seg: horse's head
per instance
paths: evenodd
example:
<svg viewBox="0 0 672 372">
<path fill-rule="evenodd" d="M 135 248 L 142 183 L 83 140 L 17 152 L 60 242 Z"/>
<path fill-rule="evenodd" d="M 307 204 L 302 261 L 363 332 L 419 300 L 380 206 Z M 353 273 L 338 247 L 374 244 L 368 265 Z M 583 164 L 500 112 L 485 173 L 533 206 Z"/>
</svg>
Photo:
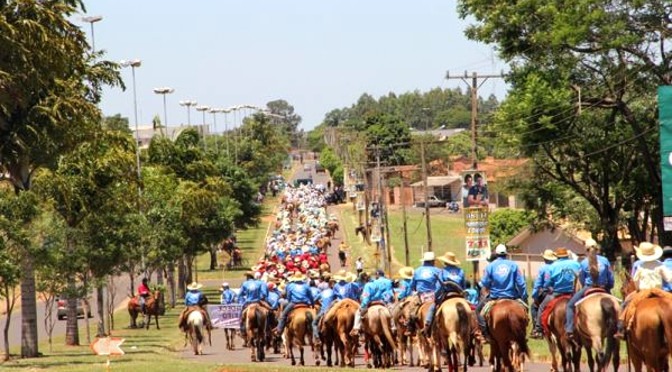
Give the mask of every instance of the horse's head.
<svg viewBox="0 0 672 372">
<path fill-rule="evenodd" d="M 620 274 L 622 279 L 622 285 L 620 291 L 622 298 L 625 299 L 628 295 L 636 290 L 636 287 L 634 282 L 630 274 L 627 270 L 622 270 Z"/>
</svg>

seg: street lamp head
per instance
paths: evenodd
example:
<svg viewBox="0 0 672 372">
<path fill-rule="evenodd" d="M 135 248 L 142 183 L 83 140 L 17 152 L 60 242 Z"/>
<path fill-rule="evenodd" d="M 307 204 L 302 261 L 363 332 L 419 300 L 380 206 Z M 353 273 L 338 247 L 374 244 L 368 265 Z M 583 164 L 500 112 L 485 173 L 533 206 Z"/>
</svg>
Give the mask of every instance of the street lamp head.
<svg viewBox="0 0 672 372">
<path fill-rule="evenodd" d="M 129 66 L 134 68 L 136 67 L 140 67 L 142 62 L 142 61 L 138 59 L 135 59 L 131 60 L 123 60 L 119 62 L 119 66 L 120 65 L 123 67 L 129 67 Z"/>
<path fill-rule="evenodd" d="M 91 23 L 99 22 L 103 19 L 103 17 L 99 15 L 94 15 L 96 16 L 85 16 L 80 19 L 84 22 Z"/>
<path fill-rule="evenodd" d="M 188 100 L 182 100 L 184 101 L 179 101 L 179 103 L 181 106 L 185 106 L 189 107 L 192 106 L 196 106 L 197 104 L 197 102 L 196 101 Z"/>
<path fill-rule="evenodd" d="M 174 92 L 174 89 L 169 87 L 163 87 L 161 88 L 155 88 L 153 89 L 154 93 L 159 94 L 170 94 Z"/>
<path fill-rule="evenodd" d="M 195 107 L 196 110 L 199 111 L 206 111 L 211 107 L 204 105 L 199 106 Z"/>
</svg>

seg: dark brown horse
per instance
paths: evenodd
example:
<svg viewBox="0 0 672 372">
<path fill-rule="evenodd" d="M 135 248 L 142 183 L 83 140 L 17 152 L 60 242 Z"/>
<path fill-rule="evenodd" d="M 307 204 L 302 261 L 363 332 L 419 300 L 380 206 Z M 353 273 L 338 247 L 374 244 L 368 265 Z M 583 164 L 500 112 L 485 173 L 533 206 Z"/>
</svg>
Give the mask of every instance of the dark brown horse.
<svg viewBox="0 0 672 372">
<path fill-rule="evenodd" d="M 339 364 L 339 358 L 341 367 L 349 366 L 354 368 L 355 364 L 355 352 L 358 340 L 357 337 L 349 336 L 354 324 L 355 313 L 359 311 L 360 306 L 357 302 L 346 298 L 333 305 L 324 316 L 319 329 L 320 338 L 322 342 L 322 347 L 326 349 L 327 356 L 326 360 L 327 366 L 332 367 L 332 348 L 335 355 L 335 364 Z"/>
<path fill-rule="evenodd" d="M 567 303 L 571 295 L 563 295 L 551 301 L 547 308 L 550 313 L 547 326 L 548 331 L 544 333 L 548 344 L 552 359 L 551 371 L 558 371 L 557 352 L 559 351 L 561 357 L 561 361 L 564 371 L 579 371 L 581 347 L 569 341 L 564 326 L 566 318 L 566 311 Z"/>
<path fill-rule="evenodd" d="M 498 371 L 524 371 L 524 366 L 525 358 L 529 358 L 529 350 L 526 337 L 526 329 L 529 321 L 526 307 L 517 301 L 513 300 L 503 299 L 497 301 L 492 307 L 487 321 L 492 341 L 490 345 L 491 350 L 490 357 L 490 364 Z"/>
<path fill-rule="evenodd" d="M 165 313 L 165 303 L 163 293 L 156 289 L 146 300 L 145 305 L 145 309 L 143 325 L 148 330 L 151 322 L 151 316 L 155 317 L 156 328 L 160 330 L 158 318 L 160 314 L 162 317 Z M 141 315 L 141 306 L 138 297 L 134 297 L 129 300 L 127 307 L 130 317 L 131 322 L 130 325 L 131 328 L 137 328 L 137 318 L 140 313 Z"/>
</svg>

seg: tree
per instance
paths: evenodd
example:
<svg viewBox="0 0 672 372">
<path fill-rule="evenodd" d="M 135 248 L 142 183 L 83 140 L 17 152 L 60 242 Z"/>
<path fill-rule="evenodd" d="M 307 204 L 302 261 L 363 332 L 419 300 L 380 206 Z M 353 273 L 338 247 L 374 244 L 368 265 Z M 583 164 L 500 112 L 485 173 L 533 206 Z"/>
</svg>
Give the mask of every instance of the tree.
<svg viewBox="0 0 672 372">
<path fill-rule="evenodd" d="M 492 212 L 489 216 L 489 224 L 490 238 L 493 244 L 505 244 L 521 231 L 522 228 L 529 227 L 531 226 L 534 219 L 532 214 L 527 211 L 505 208 Z"/>
<path fill-rule="evenodd" d="M 268 102 L 266 105 L 269 112 L 282 118 L 273 119 L 278 120 L 282 131 L 290 141 L 291 145 L 298 148 L 299 137 L 298 134 L 298 127 L 302 120 L 301 116 L 300 116 L 294 112 L 294 107 L 284 100 L 281 99 Z"/>
<path fill-rule="evenodd" d="M 611 257 L 620 247 L 617 233 L 624 208 L 633 211 L 640 231 L 650 223 L 655 226 L 663 244 L 670 244 L 671 236 L 662 229 L 662 200 L 657 139 L 655 92 L 651 86 L 672 84 L 672 48 L 668 42 L 672 8 L 668 1 L 656 0 L 645 3 L 635 0 L 605 1 L 601 0 L 553 2 L 541 2 L 535 6 L 529 3 L 479 0 L 460 0 L 458 7 L 462 17 L 472 17 L 477 22 L 467 29 L 467 35 L 474 40 L 497 45 L 501 57 L 511 65 L 511 72 L 508 78 L 513 87 L 498 119 L 498 130 L 507 130 L 509 141 L 526 155 L 533 157 L 536 171 L 547 179 L 566 185 L 587 201 L 599 216 L 604 239 L 602 245 Z M 640 215 L 651 216 L 651 221 L 640 219 Z"/>
<path fill-rule="evenodd" d="M 96 104 L 100 97 L 101 87 L 107 84 L 121 84 L 113 63 L 95 60 L 99 53 L 94 56 L 88 53 L 89 48 L 84 33 L 79 26 L 72 24 L 69 20 L 82 4 L 78 1 L 3 0 L 0 4 L 0 48 L 3 52 L 0 65 L 0 168 L 17 193 L 30 189 L 34 172 L 41 167 L 55 167 L 58 156 L 71 150 L 90 134 L 94 123 L 100 122 L 100 114 Z M 21 271 L 22 357 L 38 357 L 38 345 L 34 265 L 32 253 L 26 251 L 22 256 Z"/>
<path fill-rule="evenodd" d="M 115 114 L 117 115 L 105 117 L 103 121 L 103 128 L 107 130 L 121 132 L 130 136 L 134 133 L 131 131 L 128 118 L 122 116 L 119 114 Z"/>
</svg>

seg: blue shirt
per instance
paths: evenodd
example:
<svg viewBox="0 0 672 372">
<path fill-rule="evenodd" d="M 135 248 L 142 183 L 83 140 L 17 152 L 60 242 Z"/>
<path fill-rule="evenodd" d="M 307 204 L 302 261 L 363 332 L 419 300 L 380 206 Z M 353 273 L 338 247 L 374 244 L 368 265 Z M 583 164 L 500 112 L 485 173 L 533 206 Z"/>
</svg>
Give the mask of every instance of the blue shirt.
<svg viewBox="0 0 672 372">
<path fill-rule="evenodd" d="M 331 288 L 327 288 L 321 292 L 319 296 L 320 306 L 320 310 L 318 315 L 322 315 L 326 313 L 330 306 L 334 301 L 338 299 L 338 295 Z"/>
<path fill-rule="evenodd" d="M 465 290 L 467 300 L 470 304 L 477 305 L 479 300 L 479 296 L 478 291 L 474 288 L 469 288 Z"/>
<path fill-rule="evenodd" d="M 276 310 L 278 308 L 281 295 L 281 294 L 278 289 L 274 289 L 269 291 L 268 292 L 267 301 L 272 310 Z"/>
<path fill-rule="evenodd" d="M 362 294 L 363 288 L 364 285 L 358 282 L 351 282 L 353 283 L 349 283 L 351 293 L 356 297 L 355 300 L 358 301 Z"/>
<path fill-rule="evenodd" d="M 313 299 L 317 299 L 319 296 L 321 291 L 320 290 L 320 289 L 314 286 L 311 286 L 310 288 L 311 294 L 313 298 Z"/>
<path fill-rule="evenodd" d="M 407 297 L 412 293 L 411 288 L 411 279 L 402 279 L 399 281 L 399 285 L 397 289 L 397 299 L 400 301 Z"/>
<path fill-rule="evenodd" d="M 348 298 L 359 302 L 359 296 L 354 291 L 354 287 L 350 285 L 352 284 L 345 281 L 340 281 L 335 284 L 333 289 L 339 299 L 343 299 Z"/>
<path fill-rule="evenodd" d="M 246 305 L 253 303 L 257 303 L 262 300 L 266 300 L 268 293 L 268 289 L 267 284 L 259 280 L 247 279 L 241 286 L 239 297 L 239 303 Z"/>
<path fill-rule="evenodd" d="M 610 292 L 614 285 L 614 278 L 609 261 L 606 257 L 597 254 L 598 268 L 598 281 L 597 286 L 601 287 Z M 580 265 L 581 269 L 579 273 L 579 279 L 582 285 L 586 287 L 590 287 L 593 286 L 589 265 L 588 258 L 585 258 Z"/>
<path fill-rule="evenodd" d="M 380 294 L 381 299 L 384 303 L 389 304 L 394 302 L 394 297 L 393 282 L 389 279 L 385 277 L 380 277 L 374 281 Z"/>
<path fill-rule="evenodd" d="M 286 293 L 286 298 L 290 303 L 299 304 L 299 303 L 313 306 L 314 300 L 311 290 L 308 284 L 304 282 L 290 282 L 285 289 Z"/>
<path fill-rule="evenodd" d="M 481 286 L 488 289 L 490 292 L 489 297 L 493 299 L 505 298 L 516 299 L 520 298 L 526 301 L 528 297 L 526 283 L 521 271 L 516 263 L 502 257 L 498 257 L 492 262 L 486 266 L 484 275 L 481 281 Z"/>
<path fill-rule="evenodd" d="M 419 293 L 420 294 L 432 292 L 435 292 L 438 288 L 440 284 L 439 282 L 440 278 L 440 270 L 432 265 L 431 263 L 426 263 L 416 269 L 413 276 L 411 283 L 411 290 Z"/>
<path fill-rule="evenodd" d="M 668 292 L 672 292 L 672 283 L 670 282 L 663 281 L 663 290 L 667 291 Z M 672 270 L 672 258 L 668 258 L 663 261 L 663 265 L 667 268 L 671 270 Z"/>
<path fill-rule="evenodd" d="M 550 272 L 550 268 L 551 264 L 545 264 L 541 266 L 538 272 L 533 285 L 532 296 L 533 299 L 538 300 L 542 293 L 545 286 L 546 274 Z"/>
<path fill-rule="evenodd" d="M 235 303 L 237 299 L 236 296 L 235 292 L 228 288 L 222 292 L 221 297 L 220 303 L 223 305 L 226 305 Z"/>
<path fill-rule="evenodd" d="M 367 282 L 364 286 L 361 297 L 361 308 L 366 308 L 370 302 L 377 301 L 382 301 L 382 292 L 379 292 L 377 286 L 375 282 Z"/>
<path fill-rule="evenodd" d="M 188 306 L 197 306 L 203 297 L 203 296 L 202 292 L 198 291 L 188 291 L 185 296 L 185 305 Z"/>
<path fill-rule="evenodd" d="M 443 270 L 441 270 L 440 274 L 440 278 L 441 282 L 450 281 L 454 282 L 458 285 L 463 289 L 466 287 L 466 283 L 464 271 L 460 267 L 454 266 L 445 266 Z M 454 288 L 449 286 L 445 288 L 454 291 Z"/>
<path fill-rule="evenodd" d="M 554 294 L 566 294 L 573 293 L 574 289 L 574 282 L 579 273 L 581 266 L 578 262 L 567 258 L 560 258 L 552 264 L 551 264 L 549 272 L 546 273 L 544 281 L 544 289 L 552 288 Z"/>
</svg>

